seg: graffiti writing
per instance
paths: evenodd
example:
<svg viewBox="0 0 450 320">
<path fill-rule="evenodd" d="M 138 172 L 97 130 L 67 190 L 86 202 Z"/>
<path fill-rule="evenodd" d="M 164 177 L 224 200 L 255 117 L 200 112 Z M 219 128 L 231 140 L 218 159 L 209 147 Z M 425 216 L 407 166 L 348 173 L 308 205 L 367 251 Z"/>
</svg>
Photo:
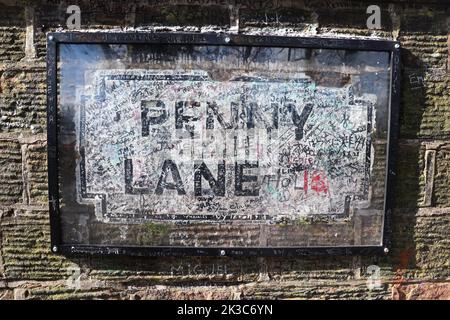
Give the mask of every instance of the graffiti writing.
<svg viewBox="0 0 450 320">
<path fill-rule="evenodd" d="M 232 216 L 237 219 L 244 219 L 249 213 L 263 220 L 269 220 L 281 215 L 294 217 L 317 214 L 347 214 L 349 202 L 357 203 L 368 199 L 372 147 L 370 134 L 373 126 L 373 109 L 376 99 L 374 95 L 355 95 L 351 84 L 336 88 L 320 86 L 303 73 L 288 81 L 275 81 L 258 77 L 220 81 L 210 79 L 201 71 L 164 73 L 150 70 L 97 70 L 95 74 L 95 95 L 86 96 L 79 115 L 80 133 L 78 144 L 81 156 L 78 180 L 78 187 L 82 201 L 95 202 L 98 213 L 104 220 L 131 219 L 170 219 L 204 217 Z"/>
</svg>

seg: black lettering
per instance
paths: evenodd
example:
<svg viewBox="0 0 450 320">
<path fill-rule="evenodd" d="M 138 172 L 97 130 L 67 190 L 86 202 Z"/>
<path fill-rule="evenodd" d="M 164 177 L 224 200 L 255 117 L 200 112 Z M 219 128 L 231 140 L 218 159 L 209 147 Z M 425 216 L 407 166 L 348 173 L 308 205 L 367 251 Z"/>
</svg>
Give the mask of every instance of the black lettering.
<svg viewBox="0 0 450 320">
<path fill-rule="evenodd" d="M 302 111 L 300 115 L 299 116 L 294 105 L 290 104 L 289 106 L 288 104 L 288 110 L 290 110 L 292 114 L 292 118 L 293 122 L 296 127 L 295 131 L 296 139 L 297 140 L 301 140 L 303 137 L 303 129 L 306 122 L 313 108 L 313 104 L 310 103 L 306 104 Z"/>
<path fill-rule="evenodd" d="M 162 101 L 158 100 L 152 100 L 148 101 L 144 100 L 141 103 L 141 110 L 142 132 L 142 136 L 149 136 L 149 125 L 160 124 L 166 121 L 168 116 L 165 105 Z M 155 113 L 159 115 L 151 115 Z"/>
<path fill-rule="evenodd" d="M 233 103 L 231 103 L 231 111 L 230 122 L 226 122 L 223 116 L 223 114 L 219 113 L 218 106 L 215 102 L 207 102 L 206 130 L 207 129 L 214 129 L 214 117 L 216 117 L 220 125 L 225 129 L 232 129 L 238 118 L 238 108 L 237 104 Z"/>
<path fill-rule="evenodd" d="M 200 117 L 191 115 L 186 115 L 186 110 L 189 106 L 193 111 L 193 108 L 198 108 L 200 107 L 200 103 L 195 101 L 178 101 L 180 102 L 176 102 L 175 109 L 175 128 L 178 129 L 183 129 L 183 127 L 185 127 L 192 137 L 194 133 L 194 126 L 189 124 L 190 122 L 197 121 L 201 118 Z"/>
<path fill-rule="evenodd" d="M 132 159 L 125 159 L 124 163 L 125 175 L 125 193 L 128 194 L 142 194 L 149 193 L 149 188 L 147 188 L 139 186 L 139 180 L 138 183 L 138 187 L 136 188 L 132 185 L 137 183 L 133 181 L 133 166 Z"/>
<path fill-rule="evenodd" d="M 258 163 L 250 163 L 246 162 L 242 164 L 235 163 L 235 196 L 259 196 L 259 188 L 252 189 L 243 189 L 243 182 L 257 182 L 258 177 L 251 175 L 244 175 L 244 169 L 251 168 L 258 168 Z"/>
<path fill-rule="evenodd" d="M 133 194 L 132 179 L 133 171 L 132 160 L 130 159 L 125 159 L 124 163 L 125 173 L 125 193 L 128 194 Z"/>
<path fill-rule="evenodd" d="M 161 195 L 165 189 L 177 190 L 178 195 L 184 195 L 186 194 L 180 174 L 178 169 L 175 163 L 171 160 L 165 160 L 162 168 L 161 173 L 156 190 L 154 194 Z M 166 182 L 169 171 L 171 172 L 172 176 L 173 183 Z"/>
<path fill-rule="evenodd" d="M 279 116 L 279 112 L 278 105 L 279 104 L 273 103 L 271 105 L 273 109 L 272 117 L 273 119 L 273 125 L 274 129 L 278 129 Z M 271 128 L 270 127 L 268 131 L 270 131 Z"/>
<path fill-rule="evenodd" d="M 244 105 L 245 109 L 246 117 L 247 128 L 250 129 L 255 127 L 254 114 L 255 113 L 257 108 L 257 104 L 255 103 L 249 103 Z"/>
<path fill-rule="evenodd" d="M 225 196 L 225 175 L 226 171 L 225 167 L 225 163 L 224 161 L 218 164 L 218 168 L 217 181 L 213 176 L 208 168 L 204 162 L 194 165 L 194 186 L 195 196 L 202 196 L 202 177 L 204 177 L 208 182 L 215 196 Z"/>
</svg>

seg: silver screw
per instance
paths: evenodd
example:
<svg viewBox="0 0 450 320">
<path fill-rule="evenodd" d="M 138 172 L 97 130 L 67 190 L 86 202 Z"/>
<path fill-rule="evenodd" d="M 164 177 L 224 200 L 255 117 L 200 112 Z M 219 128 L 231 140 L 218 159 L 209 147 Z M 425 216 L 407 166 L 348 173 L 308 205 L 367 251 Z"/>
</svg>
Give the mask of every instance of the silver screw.
<svg viewBox="0 0 450 320">
<path fill-rule="evenodd" d="M 386 246 L 384 249 L 384 253 L 389 253 L 389 250 Z"/>
<path fill-rule="evenodd" d="M 52 250 L 53 252 L 57 252 L 58 250 L 57 246 L 53 246 Z"/>
<path fill-rule="evenodd" d="M 51 40 L 49 41 L 53 40 L 53 36 L 51 35 L 49 35 L 48 40 Z"/>
<path fill-rule="evenodd" d="M 398 49 L 399 47 L 400 49 L 400 46 L 397 42 L 397 45 L 396 43 L 394 47 Z"/>
<path fill-rule="evenodd" d="M 224 40 L 227 44 L 228 43 L 231 41 L 230 37 L 227 36 Z"/>
<path fill-rule="evenodd" d="M 220 253 L 221 256 L 225 256 L 226 253 L 225 250 L 221 250 Z"/>
</svg>

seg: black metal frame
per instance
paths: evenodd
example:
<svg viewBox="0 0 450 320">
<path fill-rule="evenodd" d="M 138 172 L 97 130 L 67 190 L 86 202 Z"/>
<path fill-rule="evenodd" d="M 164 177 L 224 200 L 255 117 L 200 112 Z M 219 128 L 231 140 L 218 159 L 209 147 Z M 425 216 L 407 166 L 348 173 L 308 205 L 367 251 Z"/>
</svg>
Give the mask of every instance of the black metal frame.
<svg viewBox="0 0 450 320">
<path fill-rule="evenodd" d="M 144 256 L 201 256 L 205 255 L 214 256 L 290 256 L 323 255 L 380 254 L 389 252 L 391 227 L 391 213 L 394 206 L 394 197 L 395 157 L 399 127 L 398 120 L 398 113 L 400 101 L 400 45 L 397 41 L 354 38 L 289 37 L 273 36 L 255 36 L 235 34 L 165 33 L 131 32 L 60 32 L 62 33 L 47 33 L 47 130 L 49 207 L 51 231 L 51 250 L 56 253 L 73 254 L 81 253 L 88 254 L 118 254 Z M 231 45 L 282 47 L 316 48 L 333 49 L 349 49 L 365 51 L 382 51 L 389 52 L 391 56 L 391 74 L 388 155 L 386 173 L 385 202 L 385 213 L 382 246 L 289 247 L 243 247 L 225 248 L 166 247 L 78 245 L 62 244 L 59 199 L 58 164 L 57 81 L 58 43 L 95 44 L 190 44 Z"/>
</svg>

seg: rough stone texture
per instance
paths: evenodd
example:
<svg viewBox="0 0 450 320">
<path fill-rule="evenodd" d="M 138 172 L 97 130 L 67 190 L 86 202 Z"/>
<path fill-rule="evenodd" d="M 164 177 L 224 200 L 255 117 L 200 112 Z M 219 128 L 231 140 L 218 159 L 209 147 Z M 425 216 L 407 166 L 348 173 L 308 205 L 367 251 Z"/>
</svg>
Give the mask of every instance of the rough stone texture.
<svg viewBox="0 0 450 320">
<path fill-rule="evenodd" d="M 10 61 L 17 61 L 23 58 L 25 54 L 24 50 L 25 40 L 25 12 L 22 6 L 8 5 L 1 3 L 0 6 L 0 63 Z"/>
<path fill-rule="evenodd" d="M 437 169 L 435 173 L 434 190 L 435 198 L 435 202 L 437 206 L 450 206 L 450 194 L 449 190 L 450 180 L 450 146 L 447 144 L 446 146 L 441 148 L 437 153 L 436 158 L 436 162 L 441 164 Z"/>
<path fill-rule="evenodd" d="M 187 258 L 150 258 L 99 256 L 81 256 L 65 257 L 51 254 L 49 248 L 49 228 L 46 193 L 45 103 L 45 33 L 64 26 L 66 4 L 55 1 L 35 1 L 32 34 L 36 51 L 36 59 L 24 59 L 27 27 L 24 8 L 31 2 L 0 0 L 0 299 L 174 299 L 233 299 L 266 298 L 273 299 L 449 299 L 450 285 L 450 205 L 449 194 L 450 164 L 450 103 L 448 86 L 450 78 L 449 29 L 448 25 L 449 7 L 441 4 L 407 1 L 382 2 L 382 30 L 368 30 L 363 22 L 368 1 L 268 1 L 261 2 L 216 0 L 206 1 L 161 1 L 154 5 L 141 1 L 80 1 L 83 31 L 92 28 L 142 28 L 154 31 L 238 31 L 253 34 L 302 35 L 358 35 L 398 39 L 402 44 L 403 68 L 400 139 L 398 148 L 396 202 L 392 224 L 392 248 L 387 256 L 344 256 L 285 258 Z M 434 183 L 431 202 L 424 206 L 423 200 L 429 179 L 425 179 L 425 150 L 436 150 Z M 380 284 L 369 290 L 368 267 L 376 264 L 380 269 Z"/>
<path fill-rule="evenodd" d="M 420 284 L 414 284 L 397 286 L 393 288 L 394 295 L 396 299 L 421 300 L 437 300 L 435 299 L 450 300 L 450 294 L 448 290 L 448 284 L 444 283 L 422 283 Z"/>
<path fill-rule="evenodd" d="M 37 136 L 34 136 L 35 140 L 25 139 L 18 139 L 21 143 L 23 155 L 23 167 L 22 167 L 24 179 L 24 204 L 43 204 L 47 203 L 47 195 L 48 197 L 47 188 L 47 171 L 46 167 L 47 163 L 46 146 L 46 138 L 42 134 Z"/>
<path fill-rule="evenodd" d="M 5 138 L 0 138 L 0 178 L 2 182 L 0 189 L 0 200 L 2 204 L 6 205 L 20 202 L 22 194 L 22 158 L 20 144 L 14 138 L 3 137 Z M 7 181 L 9 183 L 3 183 Z"/>
<path fill-rule="evenodd" d="M 0 98 L 0 127 L 3 132 L 14 130 L 26 129 L 32 133 L 41 132 L 45 126 L 46 116 L 45 75 L 45 64 L 38 62 L 32 63 L 25 61 L 15 63 L 9 62 L 0 65 L 0 77 L 1 81 L 0 88 L 2 94 Z"/>
</svg>

